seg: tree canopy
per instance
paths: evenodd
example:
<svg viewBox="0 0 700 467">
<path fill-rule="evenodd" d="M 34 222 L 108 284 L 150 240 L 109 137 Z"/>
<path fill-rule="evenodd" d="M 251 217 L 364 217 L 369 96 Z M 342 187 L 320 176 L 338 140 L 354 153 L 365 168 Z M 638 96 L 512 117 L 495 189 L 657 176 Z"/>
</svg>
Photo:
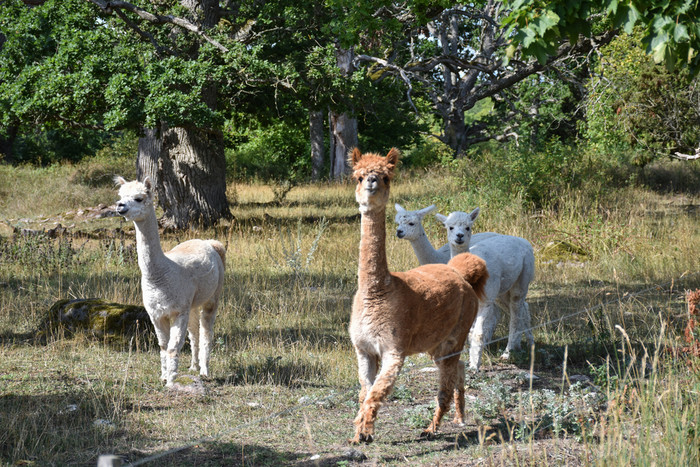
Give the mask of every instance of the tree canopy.
<svg viewBox="0 0 700 467">
<path fill-rule="evenodd" d="M 346 112 L 357 121 L 361 146 L 416 146 L 427 136 L 435 137 L 459 156 L 478 143 L 489 141 L 535 141 L 550 137 L 569 138 L 576 134 L 592 76 L 601 73 L 601 48 L 621 34 L 640 44 L 645 54 L 669 70 L 668 89 L 675 89 L 675 70 L 682 69 L 687 83 L 696 79 L 700 31 L 698 1 L 550 1 L 534 0 L 457 2 L 441 0 L 414 0 L 398 3 L 387 0 L 315 0 L 307 3 L 282 0 L 269 2 L 169 0 L 150 1 L 64 0 L 0 0 L 0 151 L 10 154 L 13 142 L 39 134 L 56 138 L 69 136 L 99 146 L 102 135 L 127 128 L 156 137 L 168 128 L 196 129 L 202 135 L 218 135 L 218 168 L 224 158 L 236 157 L 250 175 L 303 179 L 311 172 L 309 126 L 323 113 Z M 348 71 L 339 68 L 339 52 L 349 51 L 354 59 Z M 687 132 L 668 148 L 685 148 L 695 136 Z M 332 136 L 334 119 L 321 116 L 320 125 Z M 276 169 L 258 172 L 256 160 Z M 658 135 L 649 140 L 658 148 L 665 137 Z M 627 119 L 639 126 L 645 119 Z"/>
</svg>

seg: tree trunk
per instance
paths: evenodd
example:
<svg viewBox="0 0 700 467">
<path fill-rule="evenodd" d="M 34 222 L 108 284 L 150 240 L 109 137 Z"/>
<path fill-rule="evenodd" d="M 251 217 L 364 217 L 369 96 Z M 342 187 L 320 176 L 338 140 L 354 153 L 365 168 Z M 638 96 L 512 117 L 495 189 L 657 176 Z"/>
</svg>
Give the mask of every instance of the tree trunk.
<svg viewBox="0 0 700 467">
<path fill-rule="evenodd" d="M 339 114 L 331 113 L 330 120 L 332 141 L 331 146 L 334 150 L 331 154 L 331 178 L 338 179 L 349 173 L 350 169 L 347 159 L 349 151 L 358 145 L 358 139 L 357 120 L 346 113 Z"/>
<path fill-rule="evenodd" d="M 321 179 L 325 160 L 324 147 L 324 142 L 323 125 L 324 114 L 322 111 L 314 110 L 309 110 L 309 123 L 312 166 L 312 180 L 317 181 Z"/>
<path fill-rule="evenodd" d="M 331 111 L 329 121 L 330 125 L 331 149 L 330 157 L 331 161 L 331 178 L 338 179 L 349 173 L 350 169 L 347 160 L 348 151 L 358 146 L 358 130 L 357 119 L 353 116 L 352 110 L 341 113 Z M 350 76 L 355 70 L 353 62 L 355 52 L 351 49 L 344 49 L 337 45 L 336 50 L 337 65 L 340 69 L 343 76 L 349 79 Z"/>
<path fill-rule="evenodd" d="M 226 197 L 225 161 L 223 135 L 199 129 L 189 129 L 178 127 L 163 130 L 162 145 L 158 174 L 159 183 L 157 189 L 160 206 L 165 210 L 161 223 L 164 227 L 185 228 L 193 224 L 204 226 L 211 226 L 221 219 L 230 219 L 231 215 Z"/>
<path fill-rule="evenodd" d="M 466 149 L 467 130 L 465 123 L 462 90 L 462 84 L 459 76 L 447 66 L 443 65 L 443 80 L 444 92 L 440 112 L 443 117 L 444 142 L 453 150 L 455 155 L 461 155 Z M 439 35 L 444 55 L 448 56 L 452 55 L 459 56 L 459 22 L 457 16 L 452 15 L 446 23 L 439 26 Z"/>
<path fill-rule="evenodd" d="M 142 181 L 148 176 L 155 187 L 161 183 L 158 177 L 158 167 L 161 155 L 162 141 L 159 135 L 160 129 L 143 129 L 143 136 L 139 138 L 136 167 L 137 171 L 137 180 Z"/>
</svg>

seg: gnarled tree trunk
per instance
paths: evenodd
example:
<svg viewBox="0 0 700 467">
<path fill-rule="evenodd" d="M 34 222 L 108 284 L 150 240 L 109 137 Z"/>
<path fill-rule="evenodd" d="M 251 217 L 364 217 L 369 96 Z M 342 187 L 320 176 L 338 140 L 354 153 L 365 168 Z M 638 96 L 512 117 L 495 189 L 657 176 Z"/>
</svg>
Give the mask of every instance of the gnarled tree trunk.
<svg viewBox="0 0 700 467">
<path fill-rule="evenodd" d="M 312 167 L 312 180 L 317 181 L 321 179 L 324 165 L 325 154 L 324 153 L 324 127 L 323 123 L 324 117 L 324 112 L 317 110 L 309 110 L 309 125 Z"/>
<path fill-rule="evenodd" d="M 358 146 L 358 128 L 357 121 L 351 110 L 340 113 L 331 111 L 329 118 L 330 128 L 330 140 L 331 178 L 338 179 L 349 173 L 350 169 L 347 160 L 349 150 Z M 336 59 L 342 75 L 348 79 L 355 70 L 353 62 L 354 58 L 354 50 L 336 46 Z"/>
</svg>

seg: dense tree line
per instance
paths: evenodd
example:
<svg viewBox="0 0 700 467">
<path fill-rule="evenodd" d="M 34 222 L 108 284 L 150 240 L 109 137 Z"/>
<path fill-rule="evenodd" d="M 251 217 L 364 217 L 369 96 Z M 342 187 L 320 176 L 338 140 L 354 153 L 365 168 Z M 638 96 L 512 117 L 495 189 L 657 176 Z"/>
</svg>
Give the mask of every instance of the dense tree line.
<svg viewBox="0 0 700 467">
<path fill-rule="evenodd" d="M 612 99 L 618 99 L 615 115 L 625 117 L 619 131 L 644 144 L 648 153 L 690 149 L 697 141 L 698 105 L 690 91 L 664 107 L 676 90 L 695 89 L 700 33 L 697 1 L 654 2 L 628 1 L 545 2 L 536 0 L 459 2 L 442 1 L 332 0 L 291 1 L 179 0 L 0 0 L 0 152 L 6 161 L 48 162 L 88 154 L 120 130 L 139 134 L 137 164 L 139 175 L 155 179 L 166 224 L 181 228 L 193 223 L 211 224 L 230 215 L 225 193 L 227 161 L 235 158 L 238 170 L 275 179 L 341 178 L 347 171 L 345 155 L 350 147 L 417 147 L 433 138 L 448 148 L 453 157 L 464 157 L 475 145 L 488 141 L 514 141 L 519 145 L 537 145 L 554 138 L 565 140 L 604 133 Z M 628 68 L 606 66 L 603 49 L 623 33 L 642 52 Z M 650 77 L 664 83 L 650 105 L 639 87 Z M 660 131 L 660 120 L 668 124 L 668 132 Z M 645 137 L 636 138 L 641 127 Z"/>
</svg>

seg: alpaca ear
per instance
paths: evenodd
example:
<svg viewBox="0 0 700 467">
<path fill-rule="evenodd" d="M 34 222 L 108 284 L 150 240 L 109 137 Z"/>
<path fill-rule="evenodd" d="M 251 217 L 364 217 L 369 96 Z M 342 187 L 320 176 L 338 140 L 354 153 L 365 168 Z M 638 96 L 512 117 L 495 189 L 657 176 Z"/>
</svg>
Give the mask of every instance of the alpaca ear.
<svg viewBox="0 0 700 467">
<path fill-rule="evenodd" d="M 475 221 L 479 214 L 480 210 L 478 207 L 474 209 L 469 215 L 472 221 Z"/>
<path fill-rule="evenodd" d="M 349 153 L 348 160 L 353 168 L 358 162 L 359 162 L 362 157 L 362 154 L 359 148 L 356 147 Z"/>
<path fill-rule="evenodd" d="M 417 213 L 421 218 L 428 214 L 436 209 L 436 205 L 432 205 L 418 211 Z"/>
<path fill-rule="evenodd" d="M 401 204 L 396 203 L 395 206 L 396 211 L 399 213 L 402 213 L 407 211 L 400 205 Z"/>
<path fill-rule="evenodd" d="M 447 218 L 447 217 L 439 213 L 436 213 L 435 216 L 437 219 L 439 221 L 444 224 L 446 222 Z"/>
<path fill-rule="evenodd" d="M 125 179 L 123 177 L 116 175 L 115 175 L 113 179 L 114 183 L 118 185 L 123 185 L 127 183 Z"/>
<path fill-rule="evenodd" d="M 400 151 L 396 148 L 391 148 L 386 157 L 387 161 L 387 163 L 390 167 L 392 171 L 396 166 L 398 162 L 400 155 Z"/>
<path fill-rule="evenodd" d="M 152 183 L 150 177 L 147 176 L 143 181 L 144 186 L 149 190 L 153 189 L 152 188 Z"/>
</svg>

